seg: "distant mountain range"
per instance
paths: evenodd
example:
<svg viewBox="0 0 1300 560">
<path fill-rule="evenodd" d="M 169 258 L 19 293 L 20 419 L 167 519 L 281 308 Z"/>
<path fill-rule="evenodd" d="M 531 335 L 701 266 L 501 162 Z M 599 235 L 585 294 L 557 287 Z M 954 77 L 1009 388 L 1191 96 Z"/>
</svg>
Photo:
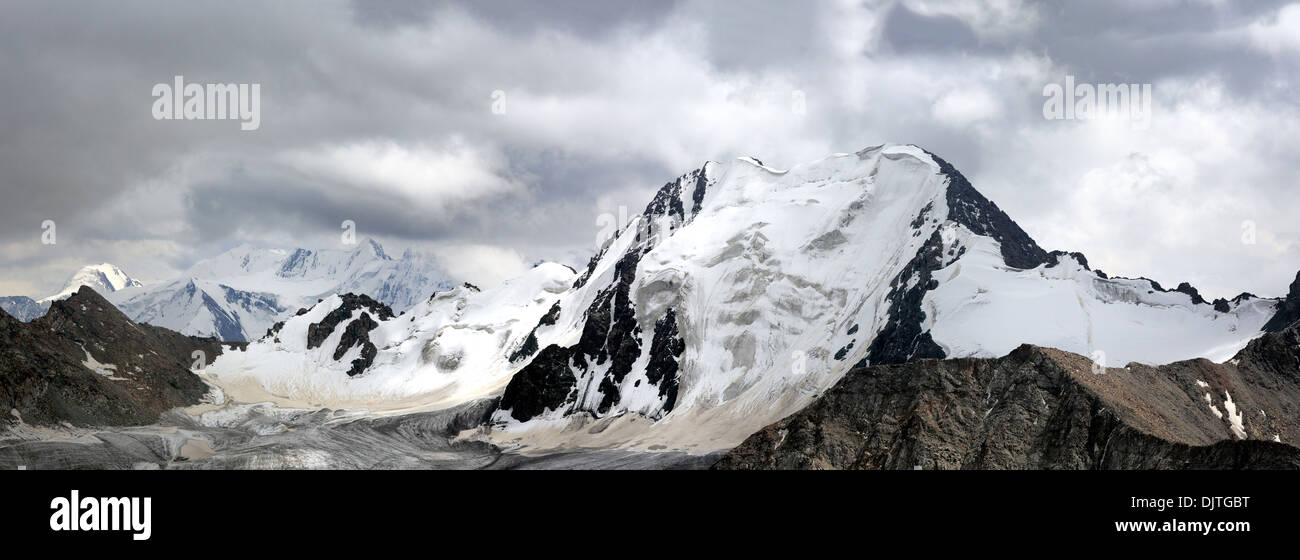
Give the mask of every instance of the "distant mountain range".
<svg viewBox="0 0 1300 560">
<path fill-rule="evenodd" d="M 337 293 L 354 292 L 367 294 L 401 312 L 435 292 L 452 288 L 431 261 L 409 250 L 399 258 L 389 257 L 378 242 L 367 239 L 351 250 L 268 249 L 242 245 L 196 264 L 173 280 L 146 286 L 109 263 L 88 266 L 74 273 L 60 292 L 37 301 L 25 296 L 0 297 L 0 308 L 19 320 L 30 321 L 44 314 L 52 302 L 66 298 L 84 285 L 100 293 L 135 321 L 165 327 L 187 335 L 216 338 L 225 341 L 249 341 L 263 336 L 271 325 L 300 308 Z"/>
<path fill-rule="evenodd" d="M 72 274 L 60 291 L 50 296 L 37 300 L 24 296 L 10 296 L 0 297 L 0 308 L 12 316 L 22 321 L 30 321 L 45 314 L 52 302 L 68 298 L 83 286 L 89 287 L 102 294 L 110 294 L 123 289 L 141 287 L 142 283 L 128 275 L 115 265 L 107 263 L 84 266 Z"/>
</svg>

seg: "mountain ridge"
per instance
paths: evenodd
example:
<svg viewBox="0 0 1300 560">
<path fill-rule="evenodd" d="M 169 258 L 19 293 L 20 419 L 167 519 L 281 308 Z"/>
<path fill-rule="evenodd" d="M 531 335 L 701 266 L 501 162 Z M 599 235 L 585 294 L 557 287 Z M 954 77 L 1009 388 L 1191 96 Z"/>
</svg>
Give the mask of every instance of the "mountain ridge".
<svg viewBox="0 0 1300 560">
<path fill-rule="evenodd" d="M 921 361 L 854 369 L 812 405 L 753 434 L 714 465 L 714 469 L 1111 469 L 1300 468 L 1300 424 L 1294 415 L 1300 395 L 1300 329 L 1293 327 L 1252 341 L 1230 363 L 1216 364 L 1200 358 L 1166 365 L 1100 369 L 1090 359 L 1067 352 L 1025 344 L 1003 357 Z"/>
<path fill-rule="evenodd" d="M 148 325 L 137 325 L 92 288 L 84 285 L 66 299 L 55 301 L 47 314 L 26 324 L 4 313 L 0 313 L 0 409 L 5 411 L 0 423 L 99 425 L 134 425 L 152 423 L 167 409 L 199 403 L 211 389 L 188 369 L 197 355 L 204 366 L 223 351 L 221 344 L 213 339 L 196 339 Z"/>
<path fill-rule="evenodd" d="M 729 163 L 710 162 L 663 185 L 643 210 L 603 245 L 580 274 L 545 265 L 493 292 L 457 288 L 434 296 L 399 318 L 362 325 L 378 352 L 363 372 L 350 369 L 357 355 L 330 356 L 305 347 L 306 328 L 343 304 L 331 297 L 288 319 L 277 340 L 252 343 L 247 355 L 231 354 L 215 363 L 222 377 L 255 381 L 271 393 L 287 397 L 309 394 L 316 403 L 414 399 L 447 407 L 471 398 L 502 396 L 489 436 L 520 445 L 562 445 L 624 446 L 706 450 L 733 447 L 756 429 L 801 409 L 856 365 L 903 363 L 925 358 L 1002 356 L 1026 342 L 1097 356 L 1102 362 L 1163 364 L 1203 355 L 1226 361 L 1256 335 L 1276 311 L 1276 301 L 1244 297 L 1211 305 L 1191 289 L 1165 290 L 1153 281 L 1112 278 L 1091 269 L 1082 254 L 1045 250 L 944 160 L 912 145 L 882 145 L 776 171 L 746 157 Z M 354 312 L 329 335 L 338 338 L 360 315 Z"/>
</svg>

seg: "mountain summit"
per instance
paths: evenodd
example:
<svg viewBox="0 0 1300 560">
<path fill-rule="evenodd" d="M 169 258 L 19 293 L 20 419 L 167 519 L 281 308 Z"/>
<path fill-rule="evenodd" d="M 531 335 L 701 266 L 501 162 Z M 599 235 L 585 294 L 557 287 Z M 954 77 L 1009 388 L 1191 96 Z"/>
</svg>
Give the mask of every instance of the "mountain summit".
<svg viewBox="0 0 1300 560">
<path fill-rule="evenodd" d="M 69 279 L 61 290 L 55 294 L 37 301 L 44 304 L 68 298 L 75 293 L 83 286 L 90 287 L 104 296 L 128 288 L 144 286 L 141 282 L 132 278 L 115 265 L 108 263 L 84 266 L 75 272 Z"/>
<path fill-rule="evenodd" d="M 132 278 L 115 265 L 108 263 L 84 266 L 75 272 L 65 283 L 63 288 L 55 294 L 38 300 L 25 296 L 0 296 L 0 310 L 23 322 L 31 321 L 44 315 L 54 302 L 69 298 L 84 286 L 92 289 L 104 296 L 129 288 L 142 287 L 142 283 Z"/>
<path fill-rule="evenodd" d="M 224 355 L 212 368 L 224 380 L 253 380 L 273 394 L 322 404 L 410 399 L 438 408 L 499 395 L 494 433 L 515 445 L 625 446 L 698 452 L 730 448 L 758 429 L 804 407 L 856 366 L 912 362 L 922 358 L 999 357 L 1026 343 L 1082 354 L 1111 367 L 1133 362 L 1161 364 L 1197 357 L 1226 361 L 1258 334 L 1276 310 L 1279 301 L 1249 297 L 1211 304 L 1187 289 L 1167 290 L 1151 280 L 1112 278 L 1091 269 L 1082 254 L 1046 251 L 946 161 L 913 145 L 881 145 L 779 170 L 748 157 L 724 163 L 710 162 L 662 186 L 645 209 L 602 247 L 581 273 L 548 264 L 490 291 L 457 288 L 420 302 L 399 318 L 378 321 L 356 309 L 337 321 L 342 298 L 326 298 L 244 352 Z M 342 339 L 363 332 L 367 343 L 336 355 Z M 362 346 L 376 348 L 363 371 L 353 369 Z M 321 346 L 309 347 L 306 334 L 320 338 L 325 324 L 332 330 Z"/>
</svg>

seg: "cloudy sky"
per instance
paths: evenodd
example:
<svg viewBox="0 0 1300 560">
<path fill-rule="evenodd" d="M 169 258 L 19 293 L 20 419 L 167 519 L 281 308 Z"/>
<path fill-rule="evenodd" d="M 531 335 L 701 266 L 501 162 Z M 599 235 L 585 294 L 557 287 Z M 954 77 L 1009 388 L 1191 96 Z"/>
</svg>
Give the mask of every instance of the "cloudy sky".
<svg viewBox="0 0 1300 560">
<path fill-rule="evenodd" d="M 1281 295 L 1300 267 L 1300 154 L 1300 5 L 1271 2 L 1108 0 L 1089 2 L 964 1 L 700 2 L 487 0 L 478 2 L 338 1 L 293 2 L 4 2 L 0 14 L 0 295 L 48 296 L 81 265 L 108 260 L 145 281 L 161 280 L 241 242 L 270 247 L 340 247 L 340 224 L 347 219 L 395 253 L 408 246 L 432 253 L 453 278 L 491 284 L 543 259 L 580 264 L 593 252 L 600 214 L 643 208 L 656 187 L 705 161 L 752 155 L 777 168 L 885 142 L 915 143 L 947 158 L 1047 248 L 1083 251 L 1094 265 L 1116 275 L 1151 277 L 1169 286 L 1189 280 L 1208 296 Z M 152 88 L 178 75 L 188 82 L 261 84 L 261 128 L 243 133 L 236 122 L 154 120 Z M 1130 119 L 1050 120 L 1043 118 L 1044 87 L 1071 75 L 1080 83 L 1152 84 L 1150 123 Z M 41 244 L 43 220 L 56 221 L 57 244 Z"/>
</svg>

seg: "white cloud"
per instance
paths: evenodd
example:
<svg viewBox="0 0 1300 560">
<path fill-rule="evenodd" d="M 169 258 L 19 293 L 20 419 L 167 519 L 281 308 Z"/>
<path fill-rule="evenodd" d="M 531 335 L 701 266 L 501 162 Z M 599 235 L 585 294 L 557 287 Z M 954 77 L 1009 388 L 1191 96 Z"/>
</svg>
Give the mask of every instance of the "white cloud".
<svg viewBox="0 0 1300 560">
<path fill-rule="evenodd" d="M 906 0 L 907 6 L 915 12 L 928 16 L 943 15 L 952 16 L 964 22 L 981 38 L 1006 38 L 1012 36 L 1024 35 L 1034 30 L 1039 24 L 1038 8 L 1035 4 L 1021 0 Z"/>
<path fill-rule="evenodd" d="M 977 122 L 984 121 L 998 117 L 1001 113 L 1001 106 L 998 100 L 984 88 L 967 88 L 951 90 L 939 97 L 933 104 L 931 110 L 932 116 L 939 121 L 957 127 L 964 127 Z"/>
<path fill-rule="evenodd" d="M 469 282 L 483 289 L 494 287 L 506 280 L 516 277 L 529 269 L 531 265 L 515 249 L 486 245 L 457 244 L 436 246 L 430 249 L 440 269 L 446 273 L 456 282 Z"/>
<path fill-rule="evenodd" d="M 504 176 L 504 164 L 499 155 L 490 150 L 468 145 L 463 139 L 452 137 L 445 145 L 436 147 L 422 145 L 406 146 L 390 140 L 380 141 L 371 140 L 309 149 L 295 149 L 282 154 L 278 159 L 305 175 L 325 181 L 341 181 L 348 187 L 369 191 L 376 196 L 398 197 L 440 213 L 443 205 L 462 204 L 476 199 L 497 197 L 520 190 L 521 186 Z"/>
<path fill-rule="evenodd" d="M 1300 52 L 1300 4 L 1289 4 L 1279 9 L 1278 12 L 1248 26 L 1247 31 L 1250 40 L 1256 47 L 1268 52 L 1276 54 L 1282 54 L 1288 51 L 1293 53 Z"/>
</svg>

